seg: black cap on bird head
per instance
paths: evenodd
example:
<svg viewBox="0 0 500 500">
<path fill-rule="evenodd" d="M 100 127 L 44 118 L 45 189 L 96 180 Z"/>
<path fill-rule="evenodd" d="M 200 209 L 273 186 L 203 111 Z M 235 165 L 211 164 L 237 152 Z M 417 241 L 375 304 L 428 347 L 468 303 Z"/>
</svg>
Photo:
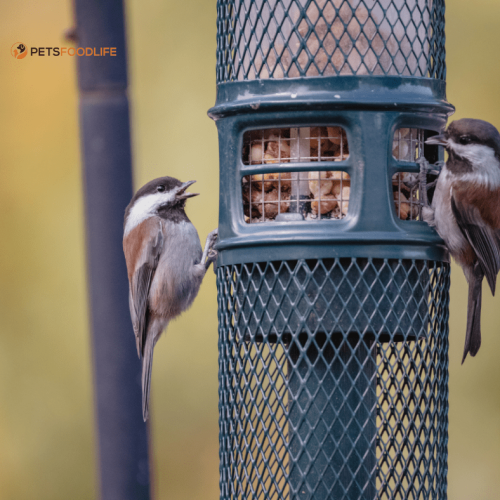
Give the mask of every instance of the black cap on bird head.
<svg viewBox="0 0 500 500">
<path fill-rule="evenodd" d="M 426 144 L 433 144 L 444 146 L 447 150 L 452 149 L 453 144 L 462 146 L 473 145 L 488 146 L 495 152 L 495 156 L 500 160 L 500 134 L 496 128 L 488 122 L 477 119 L 464 118 L 451 123 L 443 134 L 438 135 L 428 138 Z"/>
<path fill-rule="evenodd" d="M 184 183 L 172 177 L 166 176 L 150 181 L 139 189 L 135 194 L 126 209 L 125 216 L 125 221 L 127 220 L 132 209 L 141 198 L 149 197 L 151 201 L 150 209 L 155 211 L 159 215 L 164 218 L 172 218 L 182 220 L 187 219 L 184 213 L 185 203 L 187 199 L 199 195 L 199 193 L 189 193 L 185 191 L 197 181 L 192 180 Z"/>
</svg>

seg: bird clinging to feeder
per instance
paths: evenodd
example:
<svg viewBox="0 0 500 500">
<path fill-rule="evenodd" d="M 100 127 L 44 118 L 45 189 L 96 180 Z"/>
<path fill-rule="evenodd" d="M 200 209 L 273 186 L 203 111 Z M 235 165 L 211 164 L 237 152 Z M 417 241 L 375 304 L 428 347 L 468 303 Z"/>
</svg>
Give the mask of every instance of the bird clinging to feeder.
<svg viewBox="0 0 500 500">
<path fill-rule="evenodd" d="M 469 352 L 474 357 L 481 346 L 480 314 L 481 308 L 482 282 L 485 277 L 494 296 L 497 276 L 500 269 L 500 134 L 494 126 L 487 122 L 475 119 L 462 119 L 451 123 L 443 134 L 431 137 L 426 143 L 444 146 L 449 156 L 438 178 L 431 207 L 423 208 L 423 219 L 434 227 L 445 242 L 451 254 L 463 270 L 469 285 L 466 336 L 462 363 Z"/>
<path fill-rule="evenodd" d="M 129 304 L 139 358 L 143 359 L 142 372 L 143 418 L 147 421 L 149 410 L 149 398 L 153 352 L 154 346 L 170 321 L 189 308 L 197 295 L 204 276 L 211 263 L 215 261 L 217 253 L 212 249 L 218 234 L 217 228 L 208 235 L 203 253 L 197 231 L 184 211 L 186 200 L 198 194 L 185 192 L 195 181 L 183 182 L 171 177 L 162 177 L 151 181 L 138 190 L 125 211 L 123 245 L 127 266 L 129 282 Z"/>
</svg>

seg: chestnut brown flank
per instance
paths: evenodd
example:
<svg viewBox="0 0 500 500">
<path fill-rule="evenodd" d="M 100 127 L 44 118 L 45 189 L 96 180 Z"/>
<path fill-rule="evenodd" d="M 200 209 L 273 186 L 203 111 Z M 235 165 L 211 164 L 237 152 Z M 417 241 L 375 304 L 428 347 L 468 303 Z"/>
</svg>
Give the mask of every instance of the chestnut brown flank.
<svg viewBox="0 0 500 500">
<path fill-rule="evenodd" d="M 159 229 L 159 225 L 158 221 L 154 216 L 145 220 L 132 229 L 123 240 L 123 246 L 126 259 L 128 276 L 130 282 L 132 282 L 132 275 L 136 267 L 137 262 L 143 252 L 145 247 L 149 244 L 151 235 L 155 237 Z"/>
</svg>

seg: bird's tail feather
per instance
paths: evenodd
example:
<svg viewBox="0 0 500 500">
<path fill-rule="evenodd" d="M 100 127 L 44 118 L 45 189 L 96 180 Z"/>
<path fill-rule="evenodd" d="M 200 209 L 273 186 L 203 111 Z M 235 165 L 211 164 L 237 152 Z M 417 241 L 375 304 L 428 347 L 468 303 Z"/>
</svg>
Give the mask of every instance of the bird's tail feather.
<svg viewBox="0 0 500 500">
<path fill-rule="evenodd" d="M 482 282 L 484 275 L 478 263 L 476 263 L 470 277 L 469 282 L 467 320 L 466 336 L 462 364 L 465 360 L 469 352 L 472 357 L 476 355 L 481 345 L 480 315 L 481 313 L 482 286 Z"/>
<path fill-rule="evenodd" d="M 147 421 L 149 414 L 149 401 L 151 381 L 153 354 L 155 343 L 155 335 L 149 334 L 146 339 L 143 356 L 142 369 L 142 403 L 143 417 L 144 421 Z"/>
</svg>

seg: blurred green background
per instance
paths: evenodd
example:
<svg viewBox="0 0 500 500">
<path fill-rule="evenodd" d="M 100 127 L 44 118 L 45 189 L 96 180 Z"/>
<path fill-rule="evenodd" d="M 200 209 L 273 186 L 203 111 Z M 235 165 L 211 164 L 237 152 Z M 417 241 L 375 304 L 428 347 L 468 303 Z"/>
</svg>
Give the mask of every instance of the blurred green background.
<svg viewBox="0 0 500 500">
<path fill-rule="evenodd" d="M 21 0 L 0 3 L 0 284 L 0 500 L 96 499 L 96 484 L 92 386 L 87 311 L 75 61 L 70 58 L 27 58 L 20 62 L 10 56 L 10 46 L 17 41 L 30 46 L 67 46 L 62 33 L 72 25 L 72 4 L 66 0 Z M 196 179 L 202 196 L 189 202 L 188 213 L 203 239 L 217 224 L 218 178 L 218 152 L 216 126 L 205 114 L 215 101 L 216 0 L 132 0 L 127 3 L 133 142 L 136 187 L 159 175 L 170 175 L 185 180 Z M 152 444 L 154 453 L 154 491 L 157 499 L 180 500 L 213 499 L 218 497 L 217 327 L 215 277 L 210 271 L 191 310 L 174 323 L 156 349 L 153 382 Z M 483 302 L 483 347 L 477 358 L 460 365 L 464 337 L 467 293 L 465 280 L 459 268 L 452 267 L 450 383 L 449 497 L 454 500 L 489 500 L 500 498 L 500 302 L 486 293 Z M 500 2 L 496 0 L 452 0 L 447 7 L 448 98 L 457 108 L 456 118 L 473 117 L 485 119 L 500 127 Z"/>
</svg>

